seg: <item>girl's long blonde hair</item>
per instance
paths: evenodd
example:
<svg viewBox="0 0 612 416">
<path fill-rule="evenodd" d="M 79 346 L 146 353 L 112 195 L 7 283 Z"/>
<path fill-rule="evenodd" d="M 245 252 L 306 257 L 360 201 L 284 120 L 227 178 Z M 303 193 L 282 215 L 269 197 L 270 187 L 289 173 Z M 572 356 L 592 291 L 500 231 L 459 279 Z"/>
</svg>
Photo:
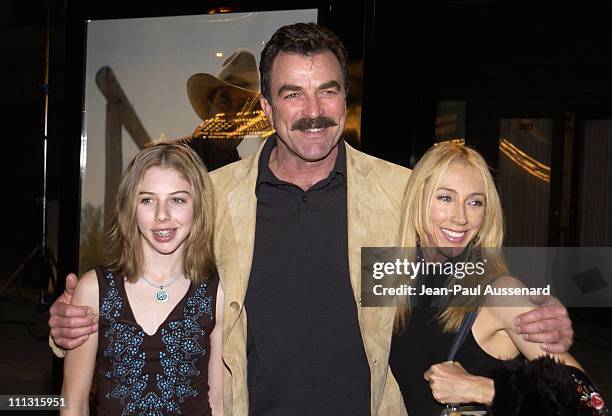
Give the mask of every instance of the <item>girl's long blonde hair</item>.
<svg viewBox="0 0 612 416">
<path fill-rule="evenodd" d="M 488 166 L 480 154 L 469 147 L 448 142 L 443 142 L 435 145 L 426 152 L 416 165 L 409 179 L 403 202 L 403 219 L 400 231 L 400 239 L 402 247 L 432 246 L 433 242 L 428 241 L 428 235 L 434 235 L 429 219 L 434 194 L 442 177 L 451 163 L 462 163 L 474 168 L 483 180 L 485 193 L 485 214 L 479 231 L 470 243 L 473 247 L 479 247 L 487 249 L 487 270 L 494 270 L 498 273 L 506 268 L 500 249 L 503 243 L 504 229 L 503 212 L 498 194 Z M 440 311 L 438 316 L 442 323 L 445 331 L 453 331 L 458 329 L 465 313 L 476 308 L 474 305 L 454 306 L 448 305 Z M 396 318 L 396 329 L 405 328 L 409 317 L 409 298 L 405 297 L 405 303 L 398 306 Z"/>
<path fill-rule="evenodd" d="M 186 144 L 167 143 L 161 142 L 146 147 L 137 154 L 127 168 L 122 177 L 116 197 L 114 209 L 111 215 L 106 237 L 106 267 L 110 270 L 124 276 L 130 281 L 134 281 L 142 274 L 144 265 L 141 238 L 137 227 L 136 214 L 137 198 L 140 186 L 146 171 L 152 167 L 160 167 L 174 170 L 191 185 L 193 204 L 193 219 L 191 231 L 184 244 L 183 259 L 183 274 L 192 281 L 198 283 L 205 280 L 215 272 L 215 264 L 213 250 L 214 210 L 213 188 L 205 167 L 197 154 Z"/>
</svg>

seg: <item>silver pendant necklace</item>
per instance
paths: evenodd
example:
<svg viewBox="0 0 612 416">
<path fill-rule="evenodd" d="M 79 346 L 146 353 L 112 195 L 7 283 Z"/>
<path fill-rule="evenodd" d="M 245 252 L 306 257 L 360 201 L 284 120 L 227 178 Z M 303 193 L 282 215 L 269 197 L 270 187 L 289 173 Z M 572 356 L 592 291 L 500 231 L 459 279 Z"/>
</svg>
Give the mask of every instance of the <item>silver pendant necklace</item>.
<svg viewBox="0 0 612 416">
<path fill-rule="evenodd" d="M 178 272 L 167 284 L 158 285 L 153 283 L 149 280 L 143 274 L 140 276 L 146 283 L 155 288 L 158 289 L 154 294 L 153 299 L 160 303 L 164 303 L 168 301 L 169 296 L 166 288 L 176 282 L 182 273 Z"/>
</svg>

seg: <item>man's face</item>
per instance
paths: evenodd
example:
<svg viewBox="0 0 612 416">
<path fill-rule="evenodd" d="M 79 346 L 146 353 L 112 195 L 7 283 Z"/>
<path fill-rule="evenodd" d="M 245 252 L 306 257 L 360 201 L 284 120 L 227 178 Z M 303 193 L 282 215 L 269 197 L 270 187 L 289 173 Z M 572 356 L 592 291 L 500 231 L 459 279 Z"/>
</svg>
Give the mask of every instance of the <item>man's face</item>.
<svg viewBox="0 0 612 416">
<path fill-rule="evenodd" d="M 313 162 L 325 159 L 336 146 L 342 134 L 346 119 L 346 107 L 342 73 L 339 62 L 332 52 L 326 51 L 308 57 L 290 53 L 279 53 L 273 62 L 271 74 L 270 102 L 262 96 L 261 101 L 262 107 L 276 131 L 279 139 L 278 146 L 284 148 L 299 161 Z"/>
<path fill-rule="evenodd" d="M 242 110 L 247 100 L 253 96 L 247 92 L 234 88 L 222 86 L 214 90 L 209 99 L 210 104 L 208 112 L 208 117 L 212 117 L 220 113 L 224 113 L 229 116 L 233 116 Z"/>
</svg>

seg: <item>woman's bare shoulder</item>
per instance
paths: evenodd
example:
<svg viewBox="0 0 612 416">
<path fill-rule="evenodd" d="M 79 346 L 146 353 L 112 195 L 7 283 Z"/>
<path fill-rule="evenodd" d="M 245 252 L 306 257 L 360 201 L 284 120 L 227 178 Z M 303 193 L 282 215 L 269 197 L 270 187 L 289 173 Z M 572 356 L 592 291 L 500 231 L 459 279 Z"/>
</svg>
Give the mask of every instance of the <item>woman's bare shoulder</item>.
<svg viewBox="0 0 612 416">
<path fill-rule="evenodd" d="M 491 316 L 495 317 L 502 327 L 508 329 L 513 327 L 513 319 L 517 316 L 534 308 L 535 306 L 530 300 L 529 296 L 521 294 L 516 289 L 522 289 L 526 287 L 522 281 L 515 277 L 509 275 L 505 275 L 498 278 L 490 283 L 490 287 L 496 289 L 511 289 L 506 291 L 498 290 L 496 295 L 490 295 L 486 296 L 483 306 L 487 309 Z"/>
<path fill-rule="evenodd" d="M 525 286 L 519 279 L 513 276 L 509 275 L 505 275 L 497 278 L 491 282 L 491 287 L 506 288 L 520 288 Z"/>
</svg>

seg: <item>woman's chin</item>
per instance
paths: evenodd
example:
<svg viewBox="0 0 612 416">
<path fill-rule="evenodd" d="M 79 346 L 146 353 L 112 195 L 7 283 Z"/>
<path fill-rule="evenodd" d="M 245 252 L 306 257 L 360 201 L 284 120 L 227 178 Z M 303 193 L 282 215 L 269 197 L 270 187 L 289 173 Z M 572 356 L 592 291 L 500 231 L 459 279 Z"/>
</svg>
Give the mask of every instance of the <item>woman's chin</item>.
<svg viewBox="0 0 612 416">
<path fill-rule="evenodd" d="M 455 246 L 450 246 L 449 245 L 442 247 L 438 247 L 438 251 L 443 255 L 448 258 L 450 258 L 458 256 L 465 250 L 466 246 L 467 245 Z"/>
</svg>

